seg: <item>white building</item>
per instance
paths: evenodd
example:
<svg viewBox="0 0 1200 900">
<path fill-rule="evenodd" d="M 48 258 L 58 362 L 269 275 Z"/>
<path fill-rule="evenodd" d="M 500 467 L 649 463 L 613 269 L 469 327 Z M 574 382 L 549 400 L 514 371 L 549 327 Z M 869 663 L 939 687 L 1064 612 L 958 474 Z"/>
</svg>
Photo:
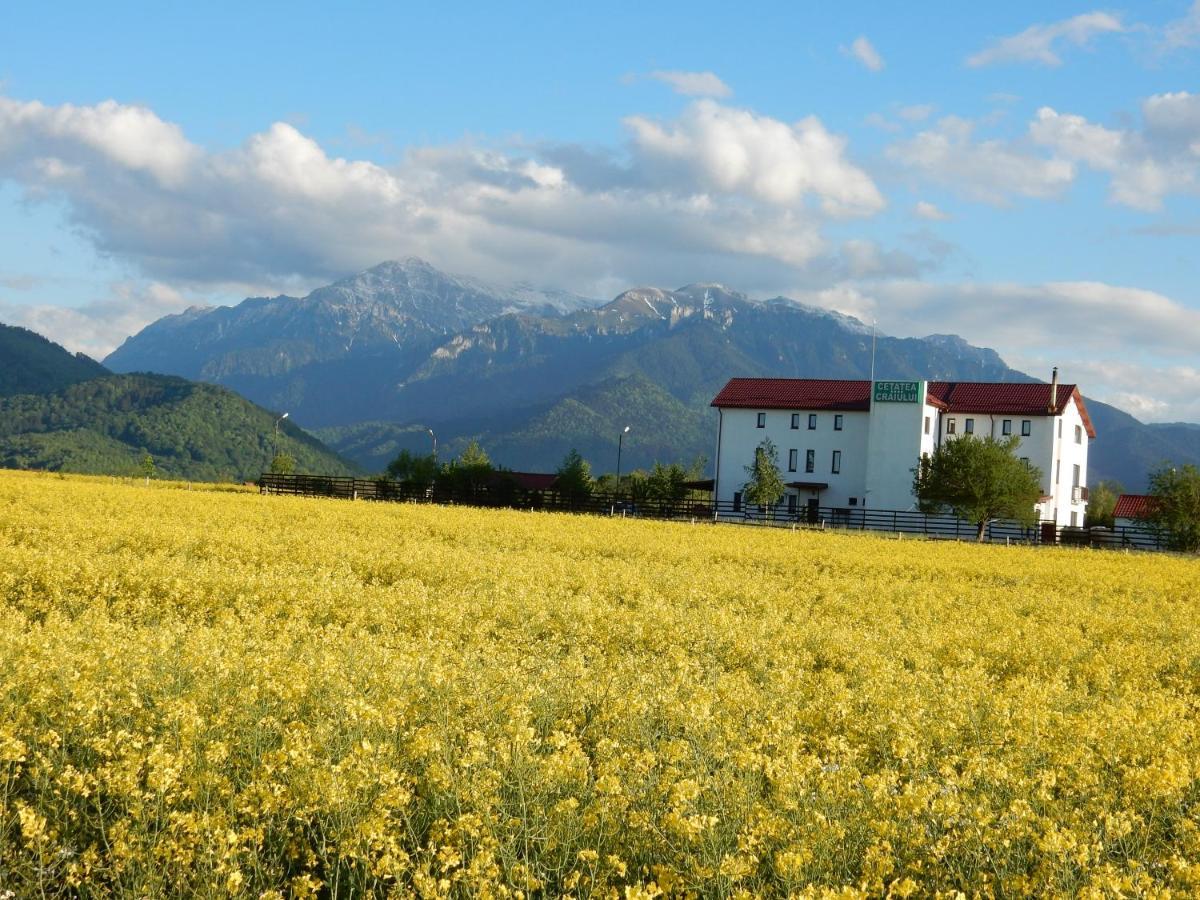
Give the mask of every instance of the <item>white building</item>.
<svg viewBox="0 0 1200 900">
<path fill-rule="evenodd" d="M 923 455 L 963 434 L 1019 438 L 1017 454 L 1041 470 L 1043 495 L 1038 507 L 1039 518 L 1054 521 L 1059 527 L 1083 525 L 1087 501 L 1087 442 L 1096 436 L 1082 397 L 1075 384 L 1058 384 L 1056 369 L 1052 384 L 915 381 L 894 381 L 733 378 L 711 403 L 719 412 L 714 499 L 740 509 L 743 487 L 757 447 L 767 437 L 776 445 L 787 491 L 783 503 L 789 512 L 830 508 L 840 515 L 865 506 L 878 510 L 916 510 L 912 471 Z"/>
</svg>

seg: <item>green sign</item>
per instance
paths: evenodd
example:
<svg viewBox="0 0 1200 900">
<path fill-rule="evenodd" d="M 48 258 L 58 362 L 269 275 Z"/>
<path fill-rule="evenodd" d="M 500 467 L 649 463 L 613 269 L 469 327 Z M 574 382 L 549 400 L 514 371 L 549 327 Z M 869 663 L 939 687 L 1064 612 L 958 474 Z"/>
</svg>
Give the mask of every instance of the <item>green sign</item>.
<svg viewBox="0 0 1200 900">
<path fill-rule="evenodd" d="M 876 381 L 874 385 L 874 401 L 881 402 L 921 403 L 921 389 L 922 383 L 918 381 Z"/>
</svg>

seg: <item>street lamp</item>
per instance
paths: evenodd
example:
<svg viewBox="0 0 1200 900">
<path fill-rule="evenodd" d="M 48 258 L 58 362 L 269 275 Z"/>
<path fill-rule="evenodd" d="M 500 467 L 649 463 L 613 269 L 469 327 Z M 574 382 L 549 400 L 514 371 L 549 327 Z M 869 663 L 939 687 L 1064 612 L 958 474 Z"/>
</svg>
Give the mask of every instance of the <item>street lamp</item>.
<svg viewBox="0 0 1200 900">
<path fill-rule="evenodd" d="M 621 487 L 620 483 L 621 471 L 621 460 L 623 445 L 623 438 L 630 430 L 630 426 L 626 425 L 619 436 L 616 475 L 617 492 L 620 492 Z"/>
<path fill-rule="evenodd" d="M 427 431 L 432 439 L 432 454 L 434 462 L 436 463 L 437 453 L 437 439 L 435 434 L 433 430 L 427 427 Z"/>
<path fill-rule="evenodd" d="M 279 426 L 281 422 L 289 416 L 289 412 L 285 412 L 275 421 L 274 432 L 274 453 L 272 463 L 278 458 L 279 452 Z"/>
</svg>

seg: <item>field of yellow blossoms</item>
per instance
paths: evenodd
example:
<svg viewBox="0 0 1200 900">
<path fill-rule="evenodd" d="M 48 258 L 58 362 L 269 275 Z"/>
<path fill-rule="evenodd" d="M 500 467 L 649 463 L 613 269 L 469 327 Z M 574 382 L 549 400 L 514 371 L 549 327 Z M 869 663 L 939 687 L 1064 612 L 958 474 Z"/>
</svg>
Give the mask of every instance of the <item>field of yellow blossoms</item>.
<svg viewBox="0 0 1200 900">
<path fill-rule="evenodd" d="M 279 497 L 165 484 L 0 473 L 0 897 L 560 896 L 1194 896 L 1200 893 L 1200 561 L 1158 555 L 928 543 L 882 537 Z"/>
</svg>

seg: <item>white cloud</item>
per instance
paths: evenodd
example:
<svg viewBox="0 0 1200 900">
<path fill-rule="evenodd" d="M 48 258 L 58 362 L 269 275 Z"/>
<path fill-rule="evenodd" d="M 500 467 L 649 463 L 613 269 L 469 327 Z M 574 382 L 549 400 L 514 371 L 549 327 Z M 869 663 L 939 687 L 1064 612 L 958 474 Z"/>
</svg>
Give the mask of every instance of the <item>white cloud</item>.
<svg viewBox="0 0 1200 900">
<path fill-rule="evenodd" d="M 945 221 L 950 220 L 951 216 L 932 203 L 923 200 L 916 203 L 914 209 L 914 213 L 920 218 L 932 221 Z"/>
<path fill-rule="evenodd" d="M 859 35 L 852 43 L 849 48 L 844 47 L 840 48 L 844 54 L 851 56 L 872 72 L 881 71 L 885 66 L 884 60 L 869 40 L 864 36 Z"/>
<path fill-rule="evenodd" d="M 1110 197 L 1114 202 L 1146 211 L 1159 210 L 1168 194 L 1195 192 L 1200 186 L 1200 97 L 1182 93 L 1150 97 L 1143 103 L 1144 131 L 1111 129 L 1092 123 L 1081 116 L 1060 113 L 1046 106 L 1039 110 L 1029 129 L 1031 138 L 1037 143 L 1050 149 L 1060 158 L 1080 162 L 1092 169 L 1110 175 Z"/>
<path fill-rule="evenodd" d="M 1070 185 L 1076 175 L 1071 161 L 1038 156 L 1017 143 L 994 140 L 974 141 L 975 123 L 956 117 L 945 117 L 934 127 L 888 147 L 886 154 L 889 159 L 928 181 L 954 188 L 970 198 L 994 204 L 1004 204 L 1012 194 L 1030 197 L 1049 197 L 1057 195 Z"/>
<path fill-rule="evenodd" d="M 928 331 L 955 332 L 975 342 L 1027 352 L 1035 348 L 1069 346 L 1078 359 L 1098 353 L 1131 353 L 1134 346 L 1140 353 L 1165 358 L 1194 358 L 1195 348 L 1200 345 L 1200 313 L 1156 292 L 1095 282 L 1053 282 L 1038 284 L 996 283 L 931 284 L 912 281 L 892 281 L 871 287 L 880 307 L 880 319 L 891 331 L 906 334 Z"/>
<path fill-rule="evenodd" d="M 1163 27 L 1161 35 L 1161 50 L 1170 51 L 1193 47 L 1200 44 L 1200 0 L 1194 0 L 1192 5 L 1184 16 L 1168 23 Z"/>
<path fill-rule="evenodd" d="M 928 119 L 936 108 L 931 104 L 915 104 L 911 105 L 901 106 L 897 111 L 898 116 L 908 122 L 919 122 Z"/>
<path fill-rule="evenodd" d="M 669 85 L 676 93 L 687 96 L 697 96 L 717 98 L 724 98 L 733 94 L 732 89 L 711 71 L 698 72 L 678 71 L 660 71 L 651 72 L 649 77 Z"/>
<path fill-rule="evenodd" d="M 653 170 L 657 180 L 668 180 L 672 173 L 685 173 L 688 181 L 722 194 L 744 194 L 774 206 L 793 206 L 811 194 L 818 199 L 822 209 L 830 215 L 870 215 L 884 208 L 883 197 L 867 173 L 845 158 L 845 140 L 828 132 L 818 118 L 811 116 L 793 124 L 704 100 L 692 104 L 677 121 L 665 125 L 637 116 L 625 120 L 632 133 L 637 157 Z"/>
<path fill-rule="evenodd" d="M 812 116 L 792 124 L 701 98 L 670 120 L 628 119 L 625 147 L 600 152 L 578 146 L 499 148 L 467 143 L 409 148 L 393 165 L 337 157 L 292 125 L 276 123 L 234 149 L 214 151 L 190 143 L 179 128 L 146 109 L 107 102 L 90 107 L 52 107 L 0 98 L 0 180 L 21 187 L 28 202 L 52 202 L 97 251 L 146 279 L 189 293 L 223 291 L 231 285 L 310 287 L 391 258 L 419 255 L 444 268 L 499 280 L 519 280 L 536 271 L 544 282 L 590 294 L 600 285 L 694 279 L 706 272 L 747 285 L 789 283 L 803 272 L 839 270 L 844 255 L 822 237 L 830 217 L 875 214 L 885 203 L 871 177 L 848 159 L 845 141 Z M 57 339 L 94 349 L 112 340 L 97 323 L 105 319 L 135 329 L 131 298 L 119 297 L 71 312 L 30 311 Z"/>
<path fill-rule="evenodd" d="M 162 316 L 182 311 L 193 303 L 170 286 L 156 282 L 141 284 L 133 282 L 120 282 L 113 285 L 109 296 L 94 300 L 77 307 L 15 304 L 0 298 L 0 321 L 25 327 L 56 340 L 73 352 L 82 352 L 100 361 L 127 337 Z"/>
<path fill-rule="evenodd" d="M 1093 11 L 1054 23 L 1034 25 L 1017 34 L 994 41 L 991 45 L 967 58 L 967 66 L 978 67 L 999 63 L 1018 62 L 1031 62 L 1051 66 L 1058 66 L 1063 62 L 1056 51 L 1056 45 L 1066 43 L 1078 46 L 1087 46 L 1096 35 L 1124 32 L 1125 28 L 1118 17 L 1105 12 Z"/>
</svg>

